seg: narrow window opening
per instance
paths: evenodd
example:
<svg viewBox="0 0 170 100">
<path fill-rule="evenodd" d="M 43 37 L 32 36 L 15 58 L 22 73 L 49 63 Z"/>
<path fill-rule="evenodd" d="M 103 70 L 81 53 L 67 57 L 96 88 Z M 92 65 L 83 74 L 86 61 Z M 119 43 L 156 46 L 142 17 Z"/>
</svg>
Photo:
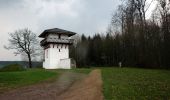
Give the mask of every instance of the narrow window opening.
<svg viewBox="0 0 170 100">
<path fill-rule="evenodd" d="M 46 56 L 48 59 L 48 51 L 47 49 Z"/>
<path fill-rule="evenodd" d="M 53 49 L 55 47 L 54 43 L 53 45 Z"/>
<path fill-rule="evenodd" d="M 45 50 L 44 48 L 43 57 L 43 61 L 45 61 Z"/>
<path fill-rule="evenodd" d="M 61 34 L 58 35 L 59 39 L 61 38 Z"/>
<path fill-rule="evenodd" d="M 60 53 L 60 48 L 59 51 Z"/>
</svg>

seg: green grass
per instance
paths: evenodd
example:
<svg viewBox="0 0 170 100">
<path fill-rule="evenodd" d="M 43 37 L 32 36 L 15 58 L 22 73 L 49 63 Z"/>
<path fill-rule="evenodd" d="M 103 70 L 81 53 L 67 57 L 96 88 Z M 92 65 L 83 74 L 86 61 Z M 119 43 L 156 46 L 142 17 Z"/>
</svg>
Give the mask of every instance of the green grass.
<svg viewBox="0 0 170 100">
<path fill-rule="evenodd" d="M 156 70 L 144 69 L 126 68 L 103 68 L 102 71 L 102 76 L 104 84 L 104 95 L 106 100 L 169 100 L 170 98 L 170 71 L 162 70 Z"/>
<path fill-rule="evenodd" d="M 50 78 L 56 77 L 58 74 L 56 72 L 52 72 L 41 69 L 31 69 L 29 70 L 24 71 L 8 72 L 0 72 L 0 92 L 3 93 L 4 91 L 19 87 L 27 85 L 29 85 L 40 82 L 44 80 L 46 80 Z"/>
<path fill-rule="evenodd" d="M 146 69 L 126 68 L 100 68 L 102 71 L 102 75 L 104 92 L 105 100 L 166 100 L 170 99 L 170 71 L 164 70 L 156 70 Z M 49 80 L 49 78 L 56 78 L 61 73 L 68 71 L 79 73 L 83 73 L 87 74 L 91 72 L 94 68 L 88 68 L 90 69 L 84 68 L 79 68 L 81 69 L 62 70 L 64 69 L 54 70 L 34 69 L 27 70 L 23 71 L 9 72 L 0 72 L 0 93 L 2 93 L 7 90 L 37 83 L 40 83 L 45 80 Z"/>
<path fill-rule="evenodd" d="M 50 81 L 57 77 L 62 73 L 68 71 L 72 72 L 88 74 L 91 70 L 92 69 L 87 69 L 83 68 L 79 69 L 73 69 L 69 70 L 63 69 L 52 70 L 38 69 L 31 69 L 22 71 L 24 70 L 19 70 L 15 66 L 13 67 L 9 67 L 11 68 L 6 67 L 4 71 L 6 72 L 0 72 L 0 93 L 2 93 L 8 90 L 24 86 L 33 84 L 37 83 L 41 83 L 42 81 L 46 80 Z M 16 69 L 19 71 L 15 71 L 15 69 Z"/>
<path fill-rule="evenodd" d="M 67 72 L 72 72 L 79 73 L 88 74 L 89 73 L 94 69 L 90 68 L 74 68 L 72 69 L 59 69 L 51 70 L 49 71 L 54 71 L 60 73 Z"/>
<path fill-rule="evenodd" d="M 74 68 L 76 69 L 71 69 L 72 72 L 81 73 L 87 74 L 91 72 L 93 69 L 91 68 Z"/>
</svg>

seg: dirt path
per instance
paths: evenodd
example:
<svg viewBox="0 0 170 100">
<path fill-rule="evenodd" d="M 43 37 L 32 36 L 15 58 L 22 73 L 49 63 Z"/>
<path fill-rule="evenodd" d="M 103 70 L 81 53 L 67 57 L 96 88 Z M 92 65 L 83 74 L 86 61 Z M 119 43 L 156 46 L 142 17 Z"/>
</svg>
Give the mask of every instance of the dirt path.
<svg viewBox="0 0 170 100">
<path fill-rule="evenodd" d="M 102 86 L 101 71 L 99 70 L 93 70 L 89 75 L 89 76 L 82 80 L 73 84 L 71 88 L 70 88 L 65 92 L 58 97 L 58 100 L 103 100 Z"/>
<path fill-rule="evenodd" d="M 101 100 L 103 99 L 102 92 L 102 84 L 100 70 L 93 70 L 88 76 L 84 74 L 70 72 L 66 72 L 61 75 L 59 79 L 54 82 L 50 83 L 44 83 L 26 87 L 14 90 L 0 95 L 0 100 L 80 100 L 81 97 L 81 100 Z"/>
</svg>

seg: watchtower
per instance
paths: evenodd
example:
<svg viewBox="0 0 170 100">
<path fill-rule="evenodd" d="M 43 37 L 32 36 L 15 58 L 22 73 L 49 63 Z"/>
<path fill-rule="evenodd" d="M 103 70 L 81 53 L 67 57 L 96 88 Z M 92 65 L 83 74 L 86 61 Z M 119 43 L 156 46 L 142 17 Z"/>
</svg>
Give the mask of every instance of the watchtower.
<svg viewBox="0 0 170 100">
<path fill-rule="evenodd" d="M 48 29 L 44 31 L 44 32 L 39 35 L 40 38 L 44 38 L 40 43 L 40 44 L 44 49 L 44 55 L 43 68 L 48 69 L 70 69 L 71 67 L 71 59 L 69 57 L 69 44 L 70 46 L 73 42 L 73 39 L 70 39 L 70 37 L 76 34 L 76 33 L 57 28 L 52 28 L 54 29 Z"/>
</svg>

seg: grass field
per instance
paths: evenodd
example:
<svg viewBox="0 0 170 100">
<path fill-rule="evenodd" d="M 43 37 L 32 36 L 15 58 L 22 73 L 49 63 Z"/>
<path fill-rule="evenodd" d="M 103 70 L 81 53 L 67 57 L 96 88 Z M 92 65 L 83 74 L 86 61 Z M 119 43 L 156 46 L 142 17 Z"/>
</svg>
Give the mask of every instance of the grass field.
<svg viewBox="0 0 170 100">
<path fill-rule="evenodd" d="M 103 68 L 102 70 L 102 74 L 104 85 L 104 95 L 106 100 L 169 100 L 170 98 L 170 71 L 162 70 L 154 70 L 144 69 L 126 68 Z"/>
<path fill-rule="evenodd" d="M 0 93 L 1 93 L 7 90 L 23 86 L 32 84 L 37 83 L 50 78 L 56 77 L 58 74 L 56 72 L 52 72 L 41 69 L 33 69 L 24 71 L 10 72 L 0 72 Z"/>
<path fill-rule="evenodd" d="M 72 69 L 60 69 L 50 70 L 53 71 L 60 73 L 66 72 L 66 71 L 78 73 L 82 73 L 87 74 L 91 72 L 91 70 L 92 70 L 94 69 L 86 68 L 76 68 Z"/>
<path fill-rule="evenodd" d="M 87 74 L 91 72 L 93 69 L 87 68 L 78 68 L 80 69 L 74 68 L 76 69 L 71 69 L 72 72 L 81 73 Z"/>
<path fill-rule="evenodd" d="M 79 73 L 83 73 L 87 74 L 92 70 L 90 69 L 80 68 L 82 69 L 78 69 L 64 70 L 65 69 L 52 70 L 36 69 L 31 69 L 23 71 L 19 71 L 7 72 L 0 72 L 0 93 L 3 93 L 5 91 L 16 88 L 24 86 L 33 84 L 38 83 L 40 83 L 42 81 L 49 79 L 49 78 L 53 80 L 52 78 L 54 78 L 54 79 L 60 75 L 62 73 L 68 71 Z"/>
<path fill-rule="evenodd" d="M 146 69 L 126 68 L 99 68 L 102 72 L 103 86 L 104 90 L 103 91 L 105 98 L 105 100 L 169 100 L 170 98 L 170 71 L 164 70 L 156 70 Z M 83 73 L 88 74 L 94 68 L 88 69 L 83 68 L 81 69 L 61 70 L 53 70 L 33 69 L 24 71 L 12 72 L 0 72 L 0 93 L 10 89 L 19 87 L 32 84 L 39 83 L 50 78 L 52 79 L 57 77 L 60 74 L 66 71 L 69 71 L 79 73 Z"/>
</svg>

